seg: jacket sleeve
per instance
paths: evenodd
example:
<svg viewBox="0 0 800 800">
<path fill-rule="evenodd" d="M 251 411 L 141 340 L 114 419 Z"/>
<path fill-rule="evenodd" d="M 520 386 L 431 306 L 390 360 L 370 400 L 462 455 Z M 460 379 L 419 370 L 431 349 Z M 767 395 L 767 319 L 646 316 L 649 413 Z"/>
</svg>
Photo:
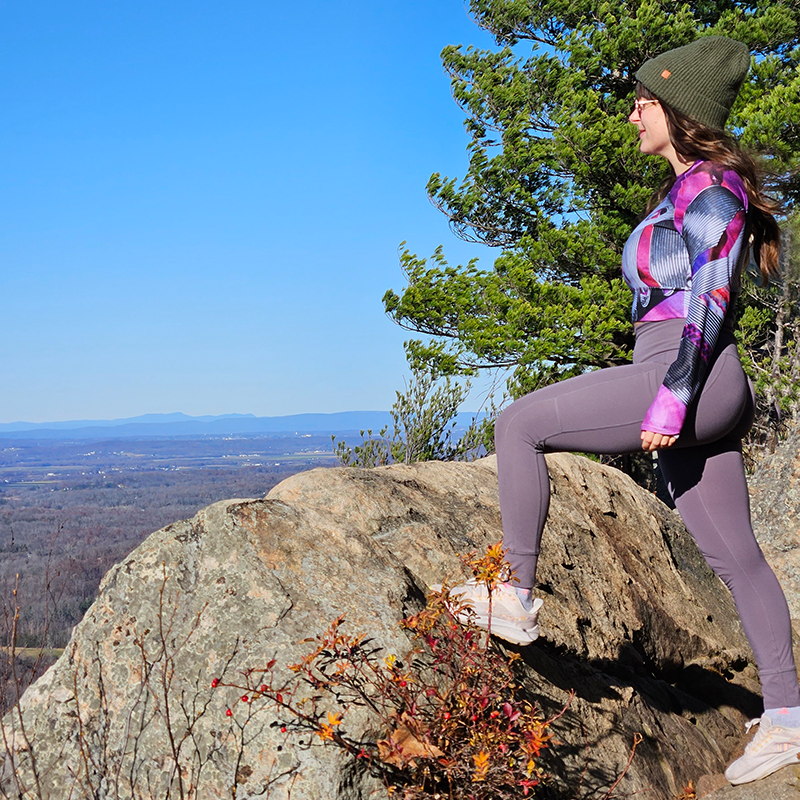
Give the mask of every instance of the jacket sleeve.
<svg viewBox="0 0 800 800">
<path fill-rule="evenodd" d="M 730 304 L 732 282 L 740 260 L 745 236 L 747 197 L 743 182 L 737 174 L 718 165 L 705 163 L 681 182 L 673 199 L 675 208 L 675 227 L 684 240 L 690 260 L 689 297 L 686 320 L 676 360 L 672 363 L 658 392 L 643 421 L 642 429 L 676 437 L 680 434 L 689 407 L 705 376 Z"/>
</svg>

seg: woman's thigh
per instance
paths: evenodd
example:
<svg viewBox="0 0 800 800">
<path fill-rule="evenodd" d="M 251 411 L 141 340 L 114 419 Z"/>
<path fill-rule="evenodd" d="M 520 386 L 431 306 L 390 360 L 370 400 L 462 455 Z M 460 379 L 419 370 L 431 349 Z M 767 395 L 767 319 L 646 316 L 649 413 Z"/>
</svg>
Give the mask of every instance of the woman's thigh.
<svg viewBox="0 0 800 800">
<path fill-rule="evenodd" d="M 498 450 L 514 440 L 529 444 L 545 452 L 580 451 L 598 454 L 612 454 L 634 452 L 641 450 L 641 424 L 671 364 L 655 361 L 644 362 L 597 370 L 542 388 L 512 403 L 499 417 L 495 428 Z M 742 439 L 751 425 L 754 405 L 752 389 L 742 369 L 735 344 L 731 343 L 722 350 L 714 360 L 698 396 L 690 407 L 676 447 L 684 448 L 717 441 L 724 438 Z"/>
<path fill-rule="evenodd" d="M 547 452 L 580 451 L 598 454 L 613 454 L 639 451 L 641 423 L 666 373 L 667 365 L 651 362 L 645 362 L 593 371 L 540 389 L 514 402 L 497 418 L 496 433 L 498 451 L 511 441 L 521 441 Z"/>
</svg>

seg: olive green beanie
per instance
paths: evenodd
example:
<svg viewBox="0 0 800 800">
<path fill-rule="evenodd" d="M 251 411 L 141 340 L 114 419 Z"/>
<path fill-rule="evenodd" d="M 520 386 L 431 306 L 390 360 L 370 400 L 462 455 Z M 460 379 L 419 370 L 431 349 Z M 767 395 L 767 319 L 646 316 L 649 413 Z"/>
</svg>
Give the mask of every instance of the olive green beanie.
<svg viewBox="0 0 800 800">
<path fill-rule="evenodd" d="M 750 56 L 748 48 L 744 43 L 722 36 L 706 36 L 698 39 L 687 45 L 670 50 L 644 63 L 636 73 L 636 78 L 656 97 L 687 117 L 712 129 L 722 130 L 750 65 Z"/>
</svg>

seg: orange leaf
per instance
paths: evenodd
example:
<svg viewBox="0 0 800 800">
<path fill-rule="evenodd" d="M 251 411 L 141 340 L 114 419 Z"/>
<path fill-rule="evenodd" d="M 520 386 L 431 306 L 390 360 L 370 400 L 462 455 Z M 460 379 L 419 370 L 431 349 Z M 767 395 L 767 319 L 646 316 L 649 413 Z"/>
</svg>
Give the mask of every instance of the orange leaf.
<svg viewBox="0 0 800 800">
<path fill-rule="evenodd" d="M 434 745 L 419 738 L 408 725 L 413 719 L 403 712 L 394 731 L 385 739 L 378 741 L 378 754 L 382 761 L 402 768 L 406 766 L 416 767 L 416 758 L 437 758 L 445 756 L 444 752 Z"/>
</svg>

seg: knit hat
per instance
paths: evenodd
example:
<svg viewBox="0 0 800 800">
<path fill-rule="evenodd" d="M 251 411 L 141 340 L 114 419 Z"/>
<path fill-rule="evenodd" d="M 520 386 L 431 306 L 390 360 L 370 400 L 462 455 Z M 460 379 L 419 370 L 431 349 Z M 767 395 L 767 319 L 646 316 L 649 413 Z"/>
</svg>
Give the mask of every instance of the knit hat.
<svg viewBox="0 0 800 800">
<path fill-rule="evenodd" d="M 670 50 L 645 62 L 636 73 L 636 78 L 656 97 L 687 117 L 712 129 L 722 130 L 750 65 L 750 56 L 748 48 L 744 43 L 722 36 L 706 36 L 698 39 L 687 45 Z"/>
</svg>

